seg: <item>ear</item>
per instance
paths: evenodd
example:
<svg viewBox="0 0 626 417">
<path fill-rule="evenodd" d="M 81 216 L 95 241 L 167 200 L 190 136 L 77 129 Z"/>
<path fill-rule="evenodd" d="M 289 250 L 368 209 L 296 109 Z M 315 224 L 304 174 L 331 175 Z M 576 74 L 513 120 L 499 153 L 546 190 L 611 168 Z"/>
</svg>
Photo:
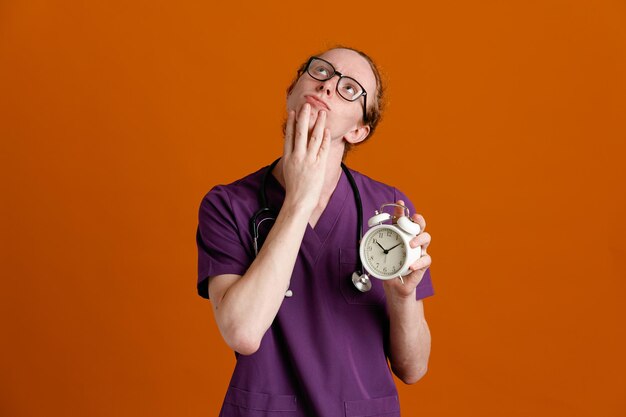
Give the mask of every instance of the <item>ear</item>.
<svg viewBox="0 0 626 417">
<path fill-rule="evenodd" d="M 354 129 L 347 132 L 343 137 L 347 142 L 353 145 L 357 144 L 365 140 L 369 134 L 370 130 L 370 125 L 357 125 Z"/>
</svg>

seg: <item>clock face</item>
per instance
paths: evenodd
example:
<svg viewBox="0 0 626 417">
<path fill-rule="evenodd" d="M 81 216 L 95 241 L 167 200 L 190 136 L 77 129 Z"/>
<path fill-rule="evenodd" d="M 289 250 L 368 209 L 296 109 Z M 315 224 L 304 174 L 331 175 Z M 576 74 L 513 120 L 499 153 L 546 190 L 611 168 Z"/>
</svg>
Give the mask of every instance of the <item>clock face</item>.
<svg viewBox="0 0 626 417">
<path fill-rule="evenodd" d="M 400 235 L 392 228 L 380 228 L 368 235 L 364 244 L 364 254 L 368 269 L 371 272 L 383 276 L 394 276 L 400 271 L 406 259 L 406 250 L 404 241 Z"/>
</svg>

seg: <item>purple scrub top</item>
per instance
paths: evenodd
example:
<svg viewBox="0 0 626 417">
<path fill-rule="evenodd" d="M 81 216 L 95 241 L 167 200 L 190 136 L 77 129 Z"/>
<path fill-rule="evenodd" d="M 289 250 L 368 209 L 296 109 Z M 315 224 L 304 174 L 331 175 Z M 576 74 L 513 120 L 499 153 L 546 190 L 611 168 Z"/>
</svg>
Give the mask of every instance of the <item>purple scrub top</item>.
<svg viewBox="0 0 626 417">
<path fill-rule="evenodd" d="M 357 268 L 357 210 L 353 192 L 344 172 L 315 228 L 307 227 L 294 268 L 290 286 L 293 296 L 284 300 L 273 323 L 264 336 L 257 352 L 249 356 L 236 354 L 237 361 L 220 413 L 222 417 L 293 416 L 337 417 L 378 416 L 392 417 L 400 415 L 397 392 L 387 360 L 389 352 L 389 322 L 382 281 L 372 278 L 372 290 L 362 294 L 352 284 L 351 275 Z M 199 209 L 198 250 L 198 293 L 208 299 L 208 277 L 223 274 L 244 274 L 255 257 L 249 220 L 260 207 L 259 192 L 265 167 L 231 184 L 216 186 L 204 198 Z M 381 205 L 402 199 L 413 214 L 414 206 L 404 194 L 394 188 L 373 180 L 351 169 L 363 203 L 364 234 L 367 230 L 367 221 Z M 268 204 L 278 212 L 284 199 L 284 189 L 271 173 L 267 182 Z M 418 300 L 434 294 L 429 269 L 415 291 Z M 261 224 L 261 236 L 265 237 L 272 221 Z"/>
</svg>

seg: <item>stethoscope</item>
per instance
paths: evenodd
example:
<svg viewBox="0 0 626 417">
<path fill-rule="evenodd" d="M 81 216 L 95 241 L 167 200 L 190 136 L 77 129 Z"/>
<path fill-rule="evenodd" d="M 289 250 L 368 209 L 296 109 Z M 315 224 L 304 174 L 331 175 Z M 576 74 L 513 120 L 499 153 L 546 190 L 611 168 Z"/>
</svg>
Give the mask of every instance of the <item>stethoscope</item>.
<svg viewBox="0 0 626 417">
<path fill-rule="evenodd" d="M 347 178 L 352 189 L 357 210 L 357 248 L 358 270 L 352 274 L 352 281 L 354 285 L 359 291 L 364 292 L 371 290 L 372 286 L 371 281 L 367 274 L 360 272 L 364 270 L 359 255 L 359 245 L 363 235 L 363 212 L 361 199 L 359 191 L 354 179 L 345 164 L 341 163 L 341 167 Z M 253 214 L 250 220 L 250 227 L 253 240 L 253 245 L 255 257 L 258 255 L 259 249 L 258 243 L 259 239 L 259 228 L 261 224 L 267 220 L 275 221 L 278 212 L 269 207 L 267 196 L 267 183 L 268 179 L 280 158 L 278 158 L 267 168 L 263 175 L 261 188 L 259 194 L 261 204 L 261 208 Z M 285 294 L 286 297 L 291 297 L 294 293 L 289 289 Z M 264 217 L 259 221 L 260 215 Z"/>
</svg>

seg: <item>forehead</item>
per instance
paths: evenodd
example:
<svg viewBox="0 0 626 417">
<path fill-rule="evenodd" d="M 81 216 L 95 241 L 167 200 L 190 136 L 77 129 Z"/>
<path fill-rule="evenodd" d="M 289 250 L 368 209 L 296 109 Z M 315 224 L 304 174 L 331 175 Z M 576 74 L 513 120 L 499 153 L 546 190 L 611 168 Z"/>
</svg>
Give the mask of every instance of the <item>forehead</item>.
<svg viewBox="0 0 626 417">
<path fill-rule="evenodd" d="M 331 63 L 335 68 L 339 72 L 346 76 L 349 76 L 355 79 L 364 87 L 367 92 L 372 92 L 371 95 L 376 89 L 376 81 L 375 76 L 369 63 L 366 59 L 356 52 L 348 49 L 332 49 L 318 56 L 324 59 Z"/>
</svg>

